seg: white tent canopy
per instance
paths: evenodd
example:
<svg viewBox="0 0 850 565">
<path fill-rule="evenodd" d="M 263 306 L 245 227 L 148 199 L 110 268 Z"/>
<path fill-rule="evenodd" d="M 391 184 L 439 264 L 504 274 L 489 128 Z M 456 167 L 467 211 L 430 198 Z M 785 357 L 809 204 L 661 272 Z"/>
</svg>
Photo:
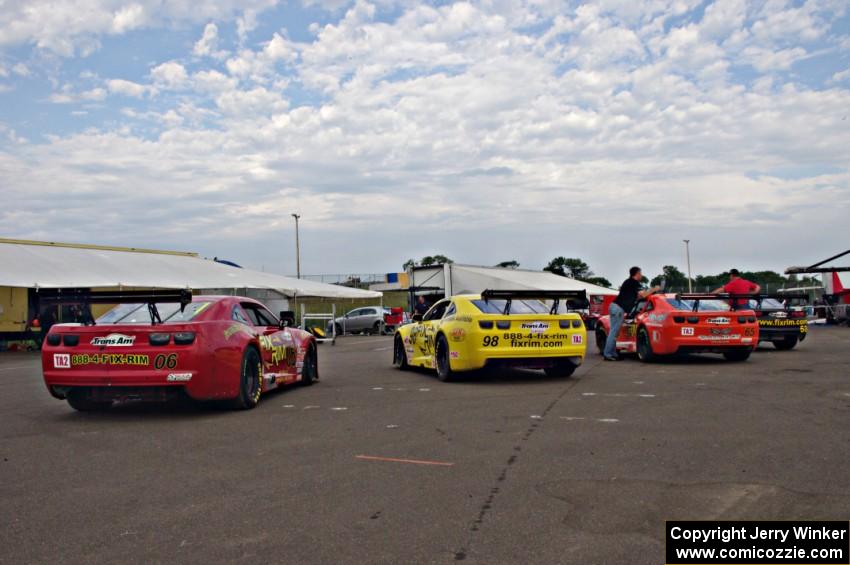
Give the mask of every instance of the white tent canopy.
<svg viewBox="0 0 850 565">
<path fill-rule="evenodd" d="M 102 288 L 125 287 L 213 289 L 272 289 L 288 297 L 314 297 L 348 299 L 377 298 L 383 296 L 379 292 L 356 289 L 233 267 L 189 254 L 107 249 L 103 248 L 8 241 L 0 241 L 0 286 L 32 288 Z"/>
<path fill-rule="evenodd" d="M 441 288 L 449 295 L 467 292 L 478 293 L 486 289 L 502 290 L 584 290 L 589 295 L 617 295 L 617 291 L 612 289 L 543 271 L 538 271 L 454 264 L 449 264 L 434 267 L 414 269 L 411 285 L 416 286 Z"/>
</svg>

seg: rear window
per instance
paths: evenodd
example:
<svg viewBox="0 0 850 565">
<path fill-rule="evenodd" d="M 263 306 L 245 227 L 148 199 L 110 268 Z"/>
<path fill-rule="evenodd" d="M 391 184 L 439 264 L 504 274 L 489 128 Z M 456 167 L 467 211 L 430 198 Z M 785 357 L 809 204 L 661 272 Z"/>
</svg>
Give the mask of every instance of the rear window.
<svg viewBox="0 0 850 565">
<path fill-rule="evenodd" d="M 120 304 L 97 319 L 95 323 L 99 325 L 112 324 L 150 324 L 150 316 L 146 304 Z M 192 320 L 212 303 L 207 300 L 189 303 L 181 313 L 180 305 L 175 303 L 161 304 L 157 306 L 160 317 L 164 323 L 178 323 Z"/>
<path fill-rule="evenodd" d="M 548 314 L 551 309 L 541 302 L 536 300 L 512 300 L 510 314 L 530 314 L 534 313 L 543 314 Z M 473 300 L 472 304 L 476 306 L 482 313 L 489 314 L 501 314 L 505 311 L 506 300 L 491 300 L 487 301 L 481 300 Z"/>
<path fill-rule="evenodd" d="M 779 301 L 775 299 L 771 298 L 766 298 L 761 300 L 760 305 L 758 300 L 749 300 L 749 308 L 755 309 L 774 310 L 784 310 L 785 306 Z"/>
<path fill-rule="evenodd" d="M 699 300 L 697 311 L 729 311 L 730 307 L 728 303 L 722 300 Z M 673 298 L 667 298 L 666 301 L 677 310 L 688 311 L 694 311 L 694 300 L 681 300 Z"/>
</svg>

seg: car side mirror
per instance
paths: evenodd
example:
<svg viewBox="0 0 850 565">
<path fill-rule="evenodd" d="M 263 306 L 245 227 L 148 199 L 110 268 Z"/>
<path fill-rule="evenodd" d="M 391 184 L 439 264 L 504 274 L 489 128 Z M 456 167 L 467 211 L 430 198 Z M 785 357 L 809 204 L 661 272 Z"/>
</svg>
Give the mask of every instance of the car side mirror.
<svg viewBox="0 0 850 565">
<path fill-rule="evenodd" d="M 295 327 L 295 313 L 292 311 L 280 311 L 279 315 L 280 323 L 280 328 L 291 327 Z"/>
<path fill-rule="evenodd" d="M 423 315 L 419 313 L 415 313 L 412 317 L 412 321 L 417 322 L 421 322 L 423 319 Z"/>
</svg>

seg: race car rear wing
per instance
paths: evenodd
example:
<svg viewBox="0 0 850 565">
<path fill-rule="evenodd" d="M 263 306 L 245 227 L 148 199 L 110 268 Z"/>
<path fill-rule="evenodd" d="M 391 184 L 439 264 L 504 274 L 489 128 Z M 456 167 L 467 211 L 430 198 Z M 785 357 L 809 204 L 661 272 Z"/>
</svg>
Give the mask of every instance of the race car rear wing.
<svg viewBox="0 0 850 565">
<path fill-rule="evenodd" d="M 525 299 L 552 300 L 553 304 L 550 310 L 550 314 L 557 314 L 561 299 L 566 300 L 569 307 L 569 301 L 580 301 L 584 304 L 587 304 L 587 295 L 585 290 L 564 291 L 550 290 L 495 290 L 489 289 L 481 292 L 481 297 L 485 302 L 491 300 L 506 300 L 504 315 L 510 314 L 511 302 L 514 299 L 520 300 Z"/>
<path fill-rule="evenodd" d="M 742 309 L 738 304 L 738 300 L 747 300 L 755 298 L 760 295 L 750 294 L 713 293 L 680 293 L 674 297 L 679 300 L 690 300 L 694 302 L 693 309 L 694 312 L 698 311 L 699 301 L 710 300 L 729 300 L 731 309 L 733 310 Z"/>
<path fill-rule="evenodd" d="M 82 306 L 83 323 L 87 325 L 94 325 L 94 320 L 90 308 L 90 304 L 115 304 L 138 303 L 147 304 L 152 324 L 163 323 L 155 304 L 160 303 L 179 303 L 182 311 L 192 302 L 192 291 L 187 289 L 165 290 L 135 290 L 101 291 L 96 292 L 86 289 L 39 289 L 36 294 L 36 306 L 39 312 L 42 305 L 78 304 Z"/>
</svg>

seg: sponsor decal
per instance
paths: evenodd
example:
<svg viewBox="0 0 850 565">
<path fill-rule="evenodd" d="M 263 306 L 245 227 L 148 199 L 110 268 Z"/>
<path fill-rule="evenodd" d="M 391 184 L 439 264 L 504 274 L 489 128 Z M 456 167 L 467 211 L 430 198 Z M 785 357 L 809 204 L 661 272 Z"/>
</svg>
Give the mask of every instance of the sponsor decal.
<svg viewBox="0 0 850 565">
<path fill-rule="evenodd" d="M 709 324 L 713 324 L 722 325 L 729 324 L 731 320 L 727 317 L 719 316 L 720 317 L 709 318 L 705 321 Z"/>
<path fill-rule="evenodd" d="M 754 338 L 749 337 L 745 337 L 741 339 L 742 344 L 743 343 L 752 343 L 753 339 Z"/>
<path fill-rule="evenodd" d="M 108 347 L 119 346 L 132 346 L 137 336 L 129 336 L 122 334 L 114 333 L 103 337 L 93 337 L 90 344 L 94 346 L 104 346 Z"/>
<path fill-rule="evenodd" d="M 459 342 L 464 341 L 466 336 L 466 331 L 462 328 L 453 328 L 450 333 L 450 337 L 452 341 Z"/>
<path fill-rule="evenodd" d="M 271 352 L 271 363 L 276 364 L 284 361 L 289 365 L 294 365 L 297 357 L 297 349 L 290 345 L 283 345 L 279 341 L 291 341 L 291 339 L 287 340 L 281 340 L 278 333 L 271 336 L 260 336 L 259 339 L 262 350 Z"/>
<path fill-rule="evenodd" d="M 660 334 L 659 332 L 654 330 L 652 333 L 652 338 L 654 342 L 658 342 L 660 339 Z"/>
<path fill-rule="evenodd" d="M 549 324 L 546 322 L 537 321 L 535 322 L 525 322 L 521 323 L 520 329 L 527 331 L 533 334 L 538 334 L 543 333 L 549 329 Z"/>
<path fill-rule="evenodd" d="M 238 323 L 233 323 L 225 329 L 224 334 L 225 339 L 229 339 L 233 335 L 237 333 L 241 332 L 245 333 L 249 335 L 253 335 L 249 328 L 242 324 Z"/>
<path fill-rule="evenodd" d="M 733 334 L 731 335 L 702 335 L 698 336 L 698 339 L 704 341 L 728 341 L 739 340 L 742 336 L 739 334 Z"/>
<path fill-rule="evenodd" d="M 170 373 L 167 377 L 167 382 L 183 382 L 190 381 L 192 377 L 192 373 Z"/>
<path fill-rule="evenodd" d="M 776 312 L 772 312 L 767 315 L 771 317 L 773 318 L 782 319 L 788 318 L 787 317 L 787 312 L 778 311 Z"/>
<path fill-rule="evenodd" d="M 650 322 L 656 322 L 660 323 L 665 321 L 667 317 L 667 314 L 661 314 L 651 313 L 647 316 L 647 320 Z"/>
<path fill-rule="evenodd" d="M 780 327 L 807 326 L 807 319 L 800 319 L 794 320 L 790 319 L 780 320 L 772 320 L 760 319 L 758 322 L 760 326 L 767 327 Z"/>
<path fill-rule="evenodd" d="M 681 330 L 681 335 L 684 336 L 694 336 L 695 334 L 695 329 L 692 327 L 682 327 Z"/>
<path fill-rule="evenodd" d="M 727 335 L 731 333 L 731 329 L 727 328 L 711 328 L 710 331 L 711 335 Z"/>
<path fill-rule="evenodd" d="M 146 366 L 150 366 L 150 356 L 142 354 L 119 354 L 104 353 L 100 354 L 76 354 L 71 356 L 71 366 L 86 365 L 113 365 Z"/>
<path fill-rule="evenodd" d="M 54 354 L 53 357 L 54 368 L 59 369 L 71 369 L 71 361 L 70 354 Z"/>
<path fill-rule="evenodd" d="M 583 336 L 580 334 L 573 334 L 572 337 L 572 344 L 575 345 L 581 345 L 583 342 Z"/>
<path fill-rule="evenodd" d="M 453 359 L 458 359 L 459 357 L 459 352 L 455 351 L 451 351 L 450 353 L 450 357 Z"/>
<path fill-rule="evenodd" d="M 471 323 L 472 321 L 472 317 L 468 315 L 460 315 L 456 316 L 455 320 L 459 322 Z"/>
</svg>

